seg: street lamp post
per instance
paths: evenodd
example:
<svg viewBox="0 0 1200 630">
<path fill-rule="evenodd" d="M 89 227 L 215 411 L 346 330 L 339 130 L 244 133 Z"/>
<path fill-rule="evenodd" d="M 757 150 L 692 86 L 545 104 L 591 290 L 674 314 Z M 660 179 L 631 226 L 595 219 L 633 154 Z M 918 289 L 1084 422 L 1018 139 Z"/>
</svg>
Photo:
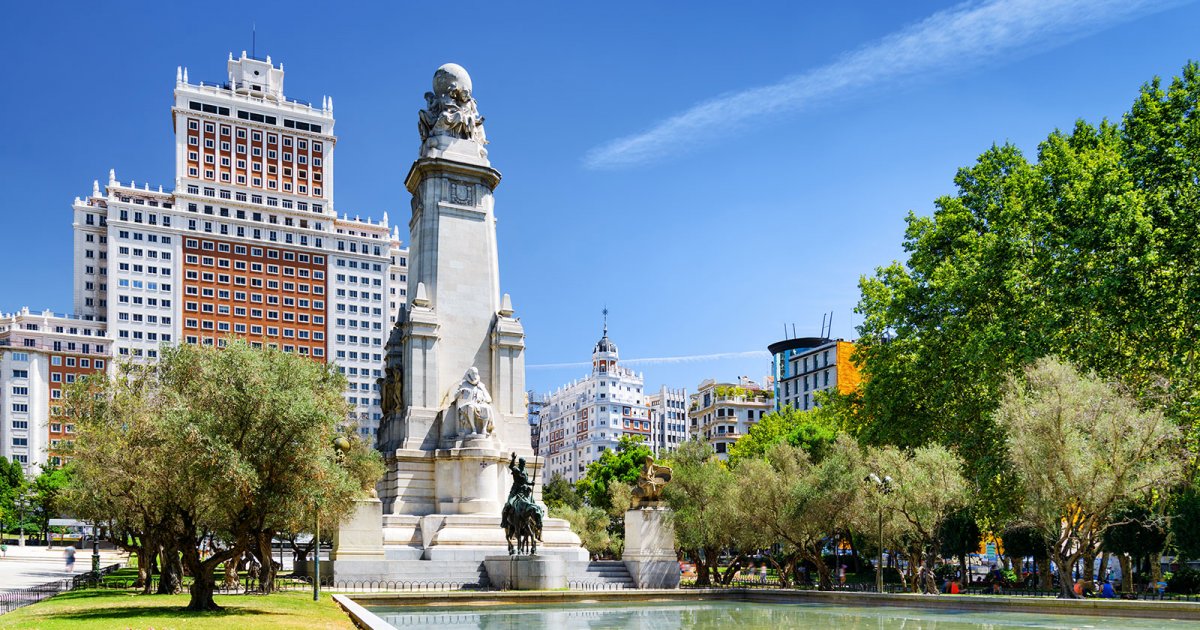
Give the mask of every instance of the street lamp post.
<svg viewBox="0 0 1200 630">
<path fill-rule="evenodd" d="M 98 528 L 96 523 L 93 523 L 92 548 L 92 570 L 94 575 L 98 580 L 100 571 L 100 559 L 98 537 Z"/>
<path fill-rule="evenodd" d="M 29 506 L 27 498 L 23 490 L 17 497 L 16 504 L 19 515 L 19 528 L 20 532 L 19 539 L 19 546 L 24 547 L 26 543 L 25 539 L 24 526 L 26 509 Z"/>
<path fill-rule="evenodd" d="M 877 593 L 884 593 L 883 570 L 883 510 L 881 506 L 878 512 L 878 553 L 876 569 L 876 581 Z M 891 492 L 893 485 L 893 479 L 889 476 L 882 477 L 872 472 L 865 480 L 872 483 L 877 491 L 885 495 Z"/>
<path fill-rule="evenodd" d="M 315 525 L 314 544 L 314 565 L 313 588 L 313 602 L 318 601 L 319 597 L 320 569 L 320 534 L 319 511 L 319 504 L 314 504 Z"/>
</svg>

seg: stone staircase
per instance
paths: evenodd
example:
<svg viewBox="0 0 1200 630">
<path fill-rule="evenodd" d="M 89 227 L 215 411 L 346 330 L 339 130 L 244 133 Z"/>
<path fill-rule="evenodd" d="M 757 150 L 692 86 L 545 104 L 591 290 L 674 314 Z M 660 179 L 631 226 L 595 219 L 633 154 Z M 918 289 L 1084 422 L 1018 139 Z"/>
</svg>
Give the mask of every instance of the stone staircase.
<svg viewBox="0 0 1200 630">
<path fill-rule="evenodd" d="M 605 590 L 610 589 L 633 589 L 637 587 L 623 562 L 618 560 L 590 561 L 583 575 L 570 577 L 568 585 L 572 588 L 597 588 Z"/>
</svg>

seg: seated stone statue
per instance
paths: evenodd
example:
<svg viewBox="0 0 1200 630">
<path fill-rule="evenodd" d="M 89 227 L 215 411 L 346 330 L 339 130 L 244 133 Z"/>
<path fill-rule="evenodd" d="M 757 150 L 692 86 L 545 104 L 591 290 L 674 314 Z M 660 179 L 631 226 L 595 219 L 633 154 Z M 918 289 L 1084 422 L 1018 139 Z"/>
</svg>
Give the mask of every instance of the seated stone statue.
<svg viewBox="0 0 1200 630">
<path fill-rule="evenodd" d="M 647 456 L 633 492 L 633 496 L 635 500 L 635 506 L 638 506 L 661 501 L 664 487 L 670 481 L 672 472 L 670 467 L 655 464 L 653 456 Z"/>
<path fill-rule="evenodd" d="M 492 401 L 486 387 L 482 384 L 477 368 L 471 366 L 466 373 L 463 380 L 458 389 L 455 400 L 457 412 L 458 436 L 475 435 L 490 435 L 494 429 Z"/>
</svg>

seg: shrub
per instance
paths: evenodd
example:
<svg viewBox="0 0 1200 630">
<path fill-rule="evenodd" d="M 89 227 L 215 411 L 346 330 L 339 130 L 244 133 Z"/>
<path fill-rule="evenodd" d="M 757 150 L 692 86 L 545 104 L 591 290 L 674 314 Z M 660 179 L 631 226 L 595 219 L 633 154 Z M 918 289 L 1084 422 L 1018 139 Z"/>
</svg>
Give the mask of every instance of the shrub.
<svg viewBox="0 0 1200 630">
<path fill-rule="evenodd" d="M 1167 592 L 1181 594 L 1195 594 L 1200 593 L 1200 571 L 1185 567 L 1173 573 L 1170 578 L 1166 590 Z"/>
</svg>

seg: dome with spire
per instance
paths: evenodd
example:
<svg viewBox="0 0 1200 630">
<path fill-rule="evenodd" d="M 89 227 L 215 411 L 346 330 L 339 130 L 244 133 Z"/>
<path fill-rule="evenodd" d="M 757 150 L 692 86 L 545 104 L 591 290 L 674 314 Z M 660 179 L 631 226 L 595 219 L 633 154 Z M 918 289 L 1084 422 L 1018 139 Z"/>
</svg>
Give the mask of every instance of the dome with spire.
<svg viewBox="0 0 1200 630">
<path fill-rule="evenodd" d="M 615 367 L 618 360 L 618 349 L 615 343 L 610 340 L 607 333 L 607 317 L 608 311 L 606 307 L 603 312 L 604 318 L 602 337 L 596 344 L 593 351 L 593 369 L 602 372 L 607 372 L 611 367 Z"/>
</svg>

